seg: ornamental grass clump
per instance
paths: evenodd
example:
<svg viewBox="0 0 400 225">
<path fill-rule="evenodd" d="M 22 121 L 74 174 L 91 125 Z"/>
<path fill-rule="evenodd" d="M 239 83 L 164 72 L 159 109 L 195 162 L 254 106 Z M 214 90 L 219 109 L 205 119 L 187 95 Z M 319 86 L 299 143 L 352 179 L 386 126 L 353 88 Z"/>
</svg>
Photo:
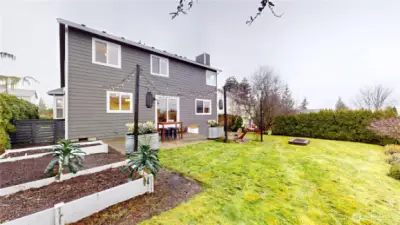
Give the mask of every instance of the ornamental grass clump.
<svg viewBox="0 0 400 225">
<path fill-rule="evenodd" d="M 386 145 L 385 148 L 385 153 L 388 155 L 399 153 L 400 153 L 400 145 L 395 145 L 391 144 L 393 145 Z"/>
<path fill-rule="evenodd" d="M 127 156 L 129 160 L 127 164 L 123 169 L 123 173 L 129 172 L 128 178 L 131 182 L 134 179 L 139 177 L 144 172 L 148 174 L 150 173 L 156 176 L 159 171 L 162 167 L 159 160 L 158 154 L 159 150 L 151 149 L 150 145 L 146 144 L 139 146 L 139 150 L 137 153 L 133 153 Z M 144 180 L 144 185 L 146 182 L 146 178 L 147 177 L 143 176 Z M 148 179 L 146 183 L 149 183 Z"/>
<path fill-rule="evenodd" d="M 148 134 L 155 133 L 158 131 L 155 128 L 154 123 L 150 121 L 145 122 L 147 123 L 138 123 L 138 129 L 139 135 L 144 134 Z M 134 123 L 129 123 L 125 125 L 128 129 L 127 135 L 134 135 Z"/>
<path fill-rule="evenodd" d="M 48 176 L 55 176 L 56 180 L 59 180 L 65 167 L 73 174 L 77 173 L 79 169 L 83 167 L 85 151 L 84 153 L 80 148 L 79 145 L 74 144 L 69 140 L 62 140 L 58 142 L 58 146 L 52 149 L 53 154 L 53 158 L 48 165 L 45 172 Z"/>
<path fill-rule="evenodd" d="M 220 126 L 216 120 L 208 120 L 208 126 L 211 127 L 216 127 Z"/>
</svg>

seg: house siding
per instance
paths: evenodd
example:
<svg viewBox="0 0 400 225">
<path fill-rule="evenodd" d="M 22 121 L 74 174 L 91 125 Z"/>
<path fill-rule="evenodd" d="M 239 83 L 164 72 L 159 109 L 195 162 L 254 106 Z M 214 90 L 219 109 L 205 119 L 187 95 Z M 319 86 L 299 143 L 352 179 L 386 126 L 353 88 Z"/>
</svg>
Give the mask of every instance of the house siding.
<svg viewBox="0 0 400 225">
<path fill-rule="evenodd" d="M 180 105 L 180 119 L 185 125 L 198 124 L 200 133 L 206 135 L 207 131 L 207 120 L 217 119 L 217 100 L 216 87 L 206 85 L 206 69 L 173 59 L 169 57 L 169 77 L 154 76 L 150 74 L 150 52 L 134 47 L 118 43 L 121 47 L 121 69 L 96 64 L 92 63 L 92 34 L 70 28 L 68 39 L 68 108 L 68 133 L 70 139 L 94 137 L 101 139 L 107 138 L 122 137 L 127 131 L 125 124 L 133 121 L 134 117 L 133 113 L 106 113 L 107 95 L 106 86 L 118 83 L 129 74 L 135 72 L 137 63 L 141 66 L 139 109 L 139 122 L 155 121 L 155 108 L 145 108 L 145 96 L 147 92 L 147 86 L 154 95 L 176 96 L 180 93 L 186 96 L 179 99 Z M 212 115 L 195 115 L 195 102 L 196 98 L 212 100 Z M 123 87 L 114 91 L 134 93 L 134 78 L 130 82 L 125 82 Z M 204 96 L 191 96 L 190 92 L 202 92 Z M 104 40 L 106 39 L 95 37 Z"/>
</svg>

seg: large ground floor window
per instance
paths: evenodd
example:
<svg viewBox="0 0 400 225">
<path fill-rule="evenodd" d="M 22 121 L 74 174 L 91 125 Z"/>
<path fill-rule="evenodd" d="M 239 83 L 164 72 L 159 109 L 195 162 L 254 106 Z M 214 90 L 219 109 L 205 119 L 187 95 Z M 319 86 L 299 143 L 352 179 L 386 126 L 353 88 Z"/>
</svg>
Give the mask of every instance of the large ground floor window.
<svg viewBox="0 0 400 225">
<path fill-rule="evenodd" d="M 178 97 L 170 96 L 161 96 L 157 95 L 156 98 L 156 122 L 175 122 L 179 121 L 179 99 Z"/>
</svg>

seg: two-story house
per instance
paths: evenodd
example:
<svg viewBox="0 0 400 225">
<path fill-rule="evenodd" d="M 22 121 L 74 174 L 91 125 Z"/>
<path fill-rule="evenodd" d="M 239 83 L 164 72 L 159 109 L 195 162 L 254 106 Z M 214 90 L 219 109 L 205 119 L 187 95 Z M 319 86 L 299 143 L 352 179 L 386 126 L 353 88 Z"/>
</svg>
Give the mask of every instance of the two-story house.
<svg viewBox="0 0 400 225">
<path fill-rule="evenodd" d="M 207 134 L 207 121 L 217 119 L 217 74 L 219 70 L 210 66 L 210 56 L 204 53 L 192 60 L 132 41 L 113 35 L 59 18 L 60 65 L 61 87 L 55 90 L 49 91 L 48 94 L 54 96 L 54 118 L 59 119 L 65 119 L 65 137 L 71 139 L 95 138 L 99 139 L 121 137 L 128 131 L 124 124 L 134 122 L 134 106 L 135 78 L 128 76 L 135 73 L 136 65 L 140 65 L 139 122 L 153 121 L 155 123 L 177 121 L 183 122 L 184 126 L 195 124 L 199 127 L 199 133 Z M 145 96 L 148 91 L 152 92 L 156 100 L 153 108 L 145 107 Z"/>
</svg>

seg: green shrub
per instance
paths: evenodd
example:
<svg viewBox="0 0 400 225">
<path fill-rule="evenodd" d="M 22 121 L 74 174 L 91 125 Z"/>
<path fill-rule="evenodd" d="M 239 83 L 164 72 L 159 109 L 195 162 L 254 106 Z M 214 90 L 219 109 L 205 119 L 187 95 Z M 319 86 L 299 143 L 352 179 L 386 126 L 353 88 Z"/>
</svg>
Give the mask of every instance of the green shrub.
<svg viewBox="0 0 400 225">
<path fill-rule="evenodd" d="M 400 180 L 400 164 L 394 164 L 396 165 L 392 165 L 392 168 L 391 166 L 390 171 L 388 175 L 391 177 L 393 177 L 395 179 Z"/>
<path fill-rule="evenodd" d="M 243 120 L 241 116 L 239 116 L 238 118 L 237 116 L 235 123 L 235 127 L 234 131 L 237 131 L 238 129 L 243 127 Z"/>
<path fill-rule="evenodd" d="M 10 142 L 9 134 L 15 132 L 15 127 L 11 123 L 12 120 L 34 119 L 38 119 L 38 108 L 34 105 L 25 100 L 19 99 L 17 97 L 3 93 L 0 96 L 0 153 L 6 149 L 11 147 Z"/>
<path fill-rule="evenodd" d="M 272 134 L 277 135 L 318 138 L 335 140 L 352 141 L 385 145 L 388 144 L 396 144 L 398 141 L 392 138 L 379 136 L 368 129 L 369 124 L 373 121 L 377 119 L 395 117 L 396 113 L 392 110 L 373 111 L 362 109 L 360 110 L 341 110 L 337 111 L 331 110 L 324 110 L 314 113 L 306 113 L 294 115 L 289 115 L 279 116 L 274 119 L 272 130 Z"/>
<path fill-rule="evenodd" d="M 236 115 L 227 114 L 227 121 L 228 121 L 227 125 L 228 127 L 228 131 L 237 131 L 236 122 L 239 117 L 241 118 L 242 123 L 243 125 L 243 120 L 240 116 Z M 218 117 L 218 123 L 222 125 L 224 125 L 224 116 L 223 114 L 219 114 Z"/>
</svg>

